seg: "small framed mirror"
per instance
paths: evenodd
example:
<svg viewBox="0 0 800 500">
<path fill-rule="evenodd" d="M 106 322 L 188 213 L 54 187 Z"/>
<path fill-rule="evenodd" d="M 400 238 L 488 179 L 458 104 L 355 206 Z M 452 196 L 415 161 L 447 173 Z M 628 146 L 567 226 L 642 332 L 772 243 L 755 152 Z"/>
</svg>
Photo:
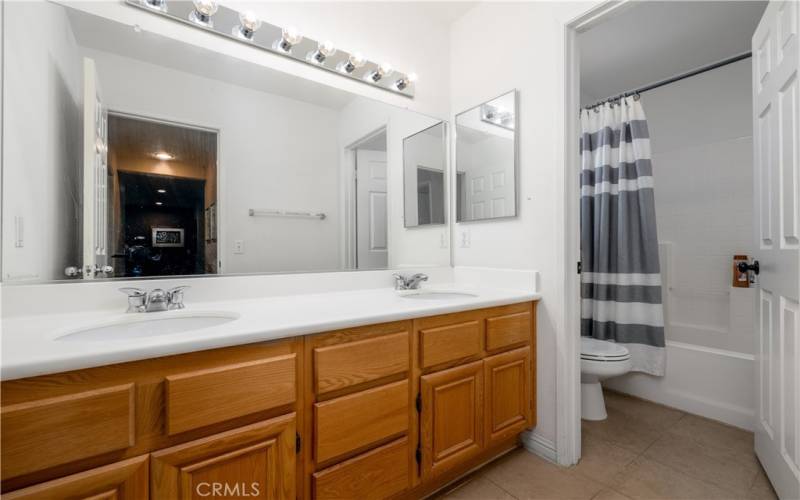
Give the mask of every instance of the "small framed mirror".
<svg viewBox="0 0 800 500">
<path fill-rule="evenodd" d="M 446 131 L 444 122 L 440 122 L 403 139 L 404 189 L 404 224 L 406 228 L 422 226 L 441 225 L 446 223 L 445 187 L 446 183 Z"/>
<path fill-rule="evenodd" d="M 461 113 L 456 116 L 456 221 L 461 222 L 511 217 L 517 215 L 517 91 L 513 90 Z"/>
</svg>

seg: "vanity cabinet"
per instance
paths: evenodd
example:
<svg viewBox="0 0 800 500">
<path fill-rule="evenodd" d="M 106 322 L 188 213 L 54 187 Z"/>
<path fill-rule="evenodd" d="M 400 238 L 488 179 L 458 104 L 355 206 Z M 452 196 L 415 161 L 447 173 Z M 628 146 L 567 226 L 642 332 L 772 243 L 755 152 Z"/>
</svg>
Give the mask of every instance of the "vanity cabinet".
<svg viewBox="0 0 800 500">
<path fill-rule="evenodd" d="M 2 493 L 9 498 L 176 499 L 250 497 L 277 499 L 346 499 L 421 498 L 517 445 L 517 433 L 535 424 L 535 301 L 408 320 L 356 327 L 281 340 L 190 353 L 2 382 L 0 400 Z"/>
</svg>

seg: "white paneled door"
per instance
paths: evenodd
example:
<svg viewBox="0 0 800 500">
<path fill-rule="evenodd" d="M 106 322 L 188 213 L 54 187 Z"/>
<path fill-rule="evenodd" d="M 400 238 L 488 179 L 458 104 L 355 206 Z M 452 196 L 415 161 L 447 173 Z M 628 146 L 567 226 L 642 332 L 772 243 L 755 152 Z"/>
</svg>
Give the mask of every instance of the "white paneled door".
<svg viewBox="0 0 800 500">
<path fill-rule="evenodd" d="M 386 152 L 362 149 L 358 149 L 356 153 L 357 231 L 357 269 L 380 269 L 388 267 L 387 224 L 387 171 Z"/>
<path fill-rule="evenodd" d="M 756 321 L 757 345 L 757 390 L 755 436 L 755 451 L 781 499 L 800 499 L 800 308 L 798 302 L 800 295 L 800 87 L 798 81 L 800 54 L 798 47 L 799 3 L 795 1 L 770 1 L 752 40 L 753 67 L 754 161 L 755 216 L 757 258 L 760 268 Z"/>
<path fill-rule="evenodd" d="M 96 272 L 102 272 L 108 261 L 107 249 L 108 231 L 108 179 L 107 156 L 108 145 L 107 122 L 107 111 L 103 104 L 94 60 L 84 57 L 83 104 L 83 151 L 82 250 L 82 272 L 84 279 L 94 279 Z"/>
</svg>

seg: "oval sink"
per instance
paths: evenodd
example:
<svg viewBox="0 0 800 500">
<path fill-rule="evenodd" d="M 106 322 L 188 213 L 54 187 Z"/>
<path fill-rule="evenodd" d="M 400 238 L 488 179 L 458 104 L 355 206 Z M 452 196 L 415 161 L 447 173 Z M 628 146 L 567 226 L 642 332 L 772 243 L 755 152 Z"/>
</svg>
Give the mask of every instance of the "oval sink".
<svg viewBox="0 0 800 500">
<path fill-rule="evenodd" d="M 238 319 L 239 315 L 235 313 L 220 312 L 177 313 L 169 312 L 161 313 L 144 313 L 132 315 L 116 321 L 81 329 L 58 336 L 55 340 L 64 341 L 102 341 L 125 340 L 167 335 L 191 331 L 195 331 L 221 325 Z"/>
<path fill-rule="evenodd" d="M 476 297 L 479 295 L 472 293 L 463 291 L 451 290 L 420 289 L 418 290 L 401 290 L 397 292 L 403 298 L 419 300 L 455 300 Z"/>
</svg>

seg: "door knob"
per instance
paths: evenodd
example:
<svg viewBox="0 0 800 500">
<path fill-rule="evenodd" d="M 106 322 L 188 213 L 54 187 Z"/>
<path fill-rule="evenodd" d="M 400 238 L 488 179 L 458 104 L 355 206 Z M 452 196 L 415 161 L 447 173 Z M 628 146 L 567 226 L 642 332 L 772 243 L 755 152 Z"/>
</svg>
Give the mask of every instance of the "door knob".
<svg viewBox="0 0 800 500">
<path fill-rule="evenodd" d="M 737 267 L 740 273 L 744 273 L 750 271 L 752 271 L 755 275 L 759 275 L 760 269 L 759 261 L 754 260 L 752 264 L 749 264 L 745 262 L 740 262 Z"/>
</svg>

